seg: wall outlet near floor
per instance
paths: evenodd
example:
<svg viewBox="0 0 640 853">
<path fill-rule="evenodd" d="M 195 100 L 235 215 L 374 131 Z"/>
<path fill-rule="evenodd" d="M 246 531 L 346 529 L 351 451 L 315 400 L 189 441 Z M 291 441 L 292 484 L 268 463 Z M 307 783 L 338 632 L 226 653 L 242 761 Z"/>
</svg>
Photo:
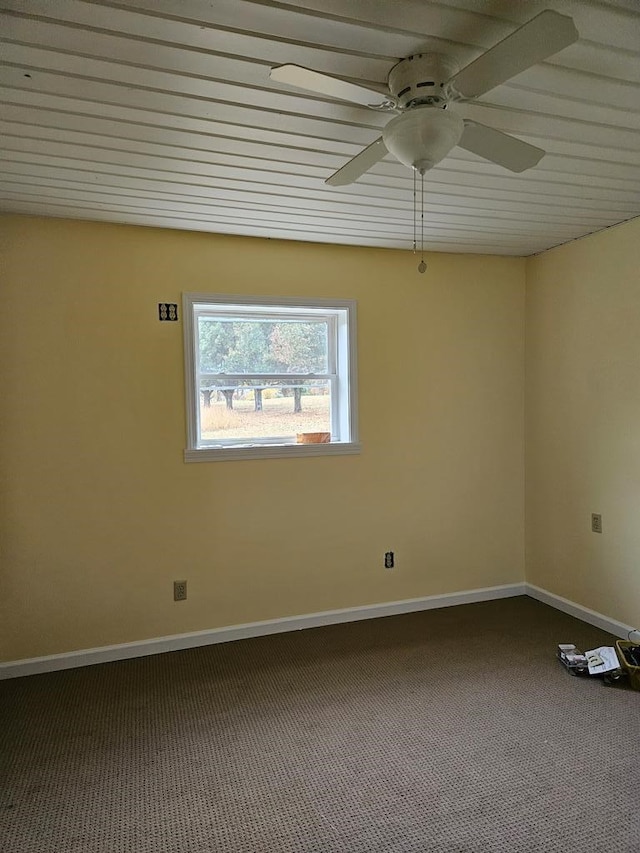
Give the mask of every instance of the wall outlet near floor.
<svg viewBox="0 0 640 853">
<path fill-rule="evenodd" d="M 601 514 L 591 513 L 591 526 L 592 532 L 602 534 L 602 518 Z"/>
<path fill-rule="evenodd" d="M 390 569 L 394 568 L 394 552 L 390 551 L 385 553 L 384 558 L 384 565 L 386 569 Z"/>
<path fill-rule="evenodd" d="M 173 587 L 174 595 L 174 601 L 182 601 L 187 599 L 187 583 L 186 579 L 181 581 L 174 581 Z"/>
</svg>

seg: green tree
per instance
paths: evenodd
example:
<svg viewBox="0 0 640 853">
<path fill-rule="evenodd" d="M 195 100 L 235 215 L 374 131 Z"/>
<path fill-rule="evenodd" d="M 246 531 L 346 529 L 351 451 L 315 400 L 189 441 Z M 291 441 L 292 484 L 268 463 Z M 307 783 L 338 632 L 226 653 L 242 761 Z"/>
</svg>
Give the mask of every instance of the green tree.
<svg viewBox="0 0 640 853">
<path fill-rule="evenodd" d="M 276 373 L 306 374 L 326 371 L 327 355 L 327 329 L 325 323 L 242 320 L 230 321 L 201 317 L 199 321 L 200 366 L 203 372 L 223 374 Z M 262 393 L 268 382 L 260 379 L 250 378 L 231 387 L 226 380 L 210 377 L 200 389 L 205 407 L 210 406 L 212 394 L 219 391 L 224 395 L 228 409 L 233 409 L 233 396 L 240 384 L 253 389 L 255 410 L 263 411 Z M 300 381 L 293 379 L 289 382 L 294 398 L 294 412 L 301 413 L 303 388 L 296 384 Z"/>
<path fill-rule="evenodd" d="M 261 321 L 240 321 L 233 323 L 234 331 L 234 343 L 225 360 L 225 370 L 230 373 L 269 373 L 274 371 L 275 363 L 270 350 L 270 339 L 273 323 Z M 253 389 L 255 411 L 263 411 L 262 393 L 266 382 L 258 379 L 248 379 L 242 384 Z"/>
<path fill-rule="evenodd" d="M 251 320 L 228 321 L 204 318 L 200 318 L 199 327 L 199 338 L 201 369 L 206 372 L 226 374 L 273 372 L 275 363 L 270 351 L 270 337 L 273 323 Z M 228 380 L 210 378 L 201 390 L 205 407 L 210 406 L 212 393 L 219 391 L 224 395 L 228 409 L 233 409 L 233 397 L 240 383 L 236 383 L 233 387 L 229 386 Z M 265 382 L 257 379 L 248 379 L 240 384 L 253 389 L 255 410 L 260 412 L 263 408 L 262 397 Z"/>
<path fill-rule="evenodd" d="M 200 365 L 202 371 L 213 373 L 226 373 L 226 364 L 229 354 L 235 347 L 235 324 L 231 322 L 210 319 L 201 317 L 198 322 Z M 233 409 L 233 395 L 236 388 L 222 387 L 225 383 L 212 379 L 208 379 L 205 386 L 200 389 L 205 407 L 210 407 L 212 394 L 219 391 L 224 395 L 227 409 Z"/>
<path fill-rule="evenodd" d="M 278 372 L 287 373 L 310 373 L 325 372 L 327 365 L 327 328 L 325 323 L 281 322 L 274 323 L 270 338 L 271 350 Z M 302 412 L 302 397 L 303 389 L 292 380 L 294 400 L 294 413 Z"/>
</svg>

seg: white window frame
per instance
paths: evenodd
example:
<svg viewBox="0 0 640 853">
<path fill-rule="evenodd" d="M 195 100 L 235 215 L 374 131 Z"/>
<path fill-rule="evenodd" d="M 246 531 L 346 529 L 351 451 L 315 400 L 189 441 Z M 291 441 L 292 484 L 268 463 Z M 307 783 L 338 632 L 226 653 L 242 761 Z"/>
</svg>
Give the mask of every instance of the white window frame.
<svg viewBox="0 0 640 853">
<path fill-rule="evenodd" d="M 356 340 L 356 302 L 352 300 L 252 296 L 200 293 L 184 293 L 182 298 L 185 363 L 185 391 L 187 415 L 187 446 L 183 454 L 186 462 L 336 455 L 359 453 L 361 449 L 358 439 Z M 325 379 L 331 383 L 331 417 L 332 441 L 326 444 L 297 444 L 293 438 L 285 442 L 281 439 L 266 439 L 253 444 L 244 439 L 235 439 L 218 442 L 214 440 L 200 441 L 199 419 L 200 415 L 199 382 L 201 375 L 198 362 L 197 318 L 204 307 L 218 308 L 223 312 L 251 314 L 251 308 L 272 318 L 298 316 L 304 319 L 327 320 L 334 333 L 329 335 L 329 364 L 335 363 L 335 373 L 315 374 L 308 378 Z M 250 373 L 242 376 L 228 375 L 229 381 L 254 377 Z M 291 379 L 291 375 L 282 375 L 282 380 Z"/>
</svg>

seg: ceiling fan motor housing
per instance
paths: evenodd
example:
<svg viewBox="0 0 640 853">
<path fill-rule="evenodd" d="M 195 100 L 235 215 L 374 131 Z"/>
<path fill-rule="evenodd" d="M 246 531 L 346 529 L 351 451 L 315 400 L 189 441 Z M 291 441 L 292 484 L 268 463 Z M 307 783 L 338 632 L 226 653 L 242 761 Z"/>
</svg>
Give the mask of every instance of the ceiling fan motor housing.
<svg viewBox="0 0 640 853">
<path fill-rule="evenodd" d="M 417 54 L 401 60 L 390 71 L 388 77 L 388 84 L 390 91 L 401 108 L 405 108 L 415 104 L 445 105 L 448 100 L 445 85 L 450 78 L 457 72 L 458 66 L 449 57 L 436 53 Z"/>
<path fill-rule="evenodd" d="M 386 149 L 402 163 L 421 172 L 427 171 L 443 159 L 460 140 L 464 129 L 463 118 L 451 111 L 446 111 L 430 105 L 419 105 L 404 112 L 392 119 L 384 128 L 383 138 Z"/>
</svg>

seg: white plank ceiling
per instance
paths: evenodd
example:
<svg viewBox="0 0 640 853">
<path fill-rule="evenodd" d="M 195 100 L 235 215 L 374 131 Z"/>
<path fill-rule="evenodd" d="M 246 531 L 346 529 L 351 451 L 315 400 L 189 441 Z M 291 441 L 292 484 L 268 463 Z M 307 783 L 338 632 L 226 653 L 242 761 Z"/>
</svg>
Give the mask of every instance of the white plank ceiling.
<svg viewBox="0 0 640 853">
<path fill-rule="evenodd" d="M 389 70 L 399 58 L 430 49 L 451 54 L 462 67 L 546 7 L 572 16 L 580 34 L 579 41 L 471 103 L 457 107 L 464 116 L 513 134 L 548 151 L 537 167 L 521 174 L 510 173 L 458 148 L 425 176 L 425 245 L 428 250 L 528 255 L 640 215 L 640 0 L 295 0 L 291 3 L 262 0 L 0 0 L 0 209 L 11 212 L 330 243 L 411 248 L 413 237 L 413 173 L 389 156 L 353 185 L 331 189 L 323 180 L 377 136 L 391 115 L 297 91 L 269 79 L 270 66 L 291 62 L 352 79 L 384 85 Z"/>
</svg>

